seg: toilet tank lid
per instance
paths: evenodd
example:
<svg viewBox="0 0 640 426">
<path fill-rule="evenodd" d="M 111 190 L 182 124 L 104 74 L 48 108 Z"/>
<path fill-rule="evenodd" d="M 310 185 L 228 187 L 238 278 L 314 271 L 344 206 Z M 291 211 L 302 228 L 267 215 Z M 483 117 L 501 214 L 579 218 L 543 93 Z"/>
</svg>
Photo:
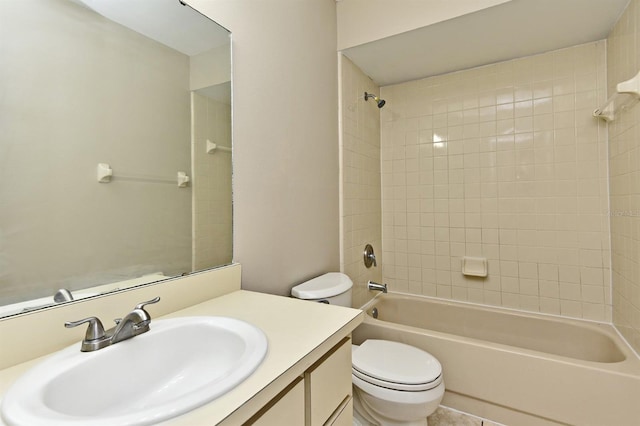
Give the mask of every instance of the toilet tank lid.
<svg viewBox="0 0 640 426">
<path fill-rule="evenodd" d="M 312 279 L 293 287 L 291 292 L 292 296 L 301 299 L 321 299 L 336 296 L 345 292 L 351 289 L 353 284 L 350 278 L 346 274 L 335 272 L 331 272 Z"/>
</svg>

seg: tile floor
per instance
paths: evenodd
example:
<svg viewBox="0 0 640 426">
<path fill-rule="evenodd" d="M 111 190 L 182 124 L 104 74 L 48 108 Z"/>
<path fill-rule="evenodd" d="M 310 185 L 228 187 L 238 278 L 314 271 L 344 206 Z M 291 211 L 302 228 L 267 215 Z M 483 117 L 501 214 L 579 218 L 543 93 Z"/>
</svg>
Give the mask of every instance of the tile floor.
<svg viewBox="0 0 640 426">
<path fill-rule="evenodd" d="M 435 413 L 428 417 L 428 425 L 431 426 L 506 426 L 499 423 L 494 422 L 454 410 L 446 407 L 440 406 Z"/>
</svg>

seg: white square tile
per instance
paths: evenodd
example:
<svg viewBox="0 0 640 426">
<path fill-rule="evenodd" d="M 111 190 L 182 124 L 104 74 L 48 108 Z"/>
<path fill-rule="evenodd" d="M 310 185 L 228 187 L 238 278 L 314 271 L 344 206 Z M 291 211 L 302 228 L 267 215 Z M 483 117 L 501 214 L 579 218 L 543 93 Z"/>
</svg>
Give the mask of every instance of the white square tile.
<svg viewBox="0 0 640 426">
<path fill-rule="evenodd" d="M 390 272 L 402 278 L 399 284 L 415 292 L 577 317 L 586 316 L 593 318 L 606 316 L 605 299 L 598 296 L 605 285 L 606 252 L 602 249 L 608 227 L 608 218 L 601 216 L 607 193 L 607 153 L 603 131 L 593 121 L 590 112 L 601 100 L 605 44 L 594 43 L 459 73 L 420 80 L 418 85 L 432 89 L 428 101 L 414 97 L 416 82 L 393 86 L 393 103 L 414 103 L 415 113 L 398 110 L 394 120 L 396 134 L 383 127 L 381 146 L 388 146 L 390 137 L 397 145 L 393 151 L 382 149 L 383 220 L 401 213 L 392 234 L 396 240 L 386 240 L 385 246 L 394 246 L 396 263 L 412 263 L 414 258 L 396 256 L 414 243 L 420 243 L 422 269 L 420 286 L 416 269 L 391 268 Z M 493 290 L 469 291 L 462 276 L 452 275 L 459 264 L 453 261 L 470 250 L 496 260 L 491 274 Z M 426 278 L 424 271 L 434 269 L 440 273 Z M 629 190 L 629 179 L 619 179 Z M 619 151 L 627 146 L 619 143 L 614 149 Z M 422 102 L 428 115 L 416 114 L 423 109 Z M 359 168 L 354 162 L 352 173 Z"/>
</svg>

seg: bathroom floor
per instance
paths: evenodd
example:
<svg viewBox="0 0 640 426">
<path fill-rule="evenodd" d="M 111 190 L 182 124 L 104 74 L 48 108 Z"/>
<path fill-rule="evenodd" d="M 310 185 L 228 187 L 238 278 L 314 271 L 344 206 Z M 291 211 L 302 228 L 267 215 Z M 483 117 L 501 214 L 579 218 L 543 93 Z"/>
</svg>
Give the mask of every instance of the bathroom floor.
<svg viewBox="0 0 640 426">
<path fill-rule="evenodd" d="M 437 410 L 432 415 L 427 418 L 429 426 L 507 426 L 500 423 L 493 422 L 485 419 L 451 409 L 440 405 Z M 370 426 L 370 423 L 362 419 L 354 417 L 353 426 Z"/>
<path fill-rule="evenodd" d="M 440 406 L 432 415 L 428 417 L 428 425 L 431 426 L 506 426 L 499 423 L 494 422 L 471 415 L 454 410 L 446 407 Z"/>
</svg>

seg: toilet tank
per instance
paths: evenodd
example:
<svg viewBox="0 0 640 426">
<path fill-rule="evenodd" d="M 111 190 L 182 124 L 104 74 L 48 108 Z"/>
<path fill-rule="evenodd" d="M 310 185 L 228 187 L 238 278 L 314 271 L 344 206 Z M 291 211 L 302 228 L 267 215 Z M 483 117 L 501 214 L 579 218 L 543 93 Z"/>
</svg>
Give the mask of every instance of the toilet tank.
<svg viewBox="0 0 640 426">
<path fill-rule="evenodd" d="M 347 275 L 337 272 L 330 272 L 302 283 L 292 288 L 291 295 L 296 298 L 347 307 L 351 307 L 352 297 L 352 289 L 353 283 Z"/>
</svg>

